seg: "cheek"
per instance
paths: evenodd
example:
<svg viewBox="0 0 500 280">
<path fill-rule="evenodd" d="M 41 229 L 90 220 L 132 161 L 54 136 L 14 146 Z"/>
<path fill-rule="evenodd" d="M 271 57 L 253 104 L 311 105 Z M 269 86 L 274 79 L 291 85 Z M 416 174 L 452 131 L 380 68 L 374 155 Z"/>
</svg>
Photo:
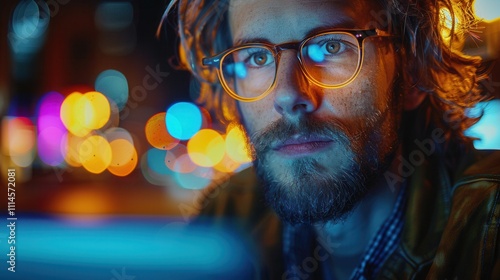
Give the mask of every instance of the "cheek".
<svg viewBox="0 0 500 280">
<path fill-rule="evenodd" d="M 394 56 L 382 47 L 377 47 L 375 52 L 373 48 L 366 48 L 365 59 L 360 73 L 356 80 L 345 88 L 336 93 L 335 91 L 329 94 L 330 103 L 337 107 L 335 109 L 340 115 L 352 120 L 358 121 L 368 116 L 372 116 L 374 112 L 382 112 L 386 110 L 390 104 L 393 93 L 393 82 L 395 75 L 395 65 Z"/>
<path fill-rule="evenodd" d="M 378 98 L 376 87 L 376 83 L 372 80 L 373 78 L 366 75 L 361 76 L 361 73 L 357 81 L 354 82 L 346 88 L 327 93 L 324 98 L 323 103 L 327 110 L 333 112 L 339 120 L 340 119 L 347 124 L 350 123 L 357 123 L 368 116 L 372 115 L 374 111 L 378 109 Z"/>
<path fill-rule="evenodd" d="M 273 121 L 277 119 L 277 116 L 274 115 L 274 109 L 272 105 L 272 102 L 268 101 L 266 103 L 266 97 L 265 99 L 255 102 L 248 103 L 244 102 L 238 102 L 238 109 L 241 119 L 242 123 L 250 135 L 256 131 L 264 129 L 267 126 Z"/>
</svg>

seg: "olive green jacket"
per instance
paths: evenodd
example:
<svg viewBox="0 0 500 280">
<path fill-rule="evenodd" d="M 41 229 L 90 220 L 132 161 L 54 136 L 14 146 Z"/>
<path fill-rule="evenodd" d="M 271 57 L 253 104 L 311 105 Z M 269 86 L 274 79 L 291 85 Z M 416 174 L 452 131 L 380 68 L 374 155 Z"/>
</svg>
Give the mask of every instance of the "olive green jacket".
<svg viewBox="0 0 500 280">
<path fill-rule="evenodd" d="M 460 162 L 452 163 L 454 171 L 452 175 L 440 153 L 431 154 L 424 162 L 417 162 L 414 171 L 407 179 L 408 197 L 405 215 L 405 222 L 399 247 L 388 257 L 376 279 L 500 279 L 500 241 L 499 236 L 500 214 L 500 152 L 473 151 Z M 230 226 L 249 239 L 255 246 L 256 261 L 255 266 L 256 274 L 249 279 L 302 279 L 300 278 L 289 278 L 284 274 L 283 251 L 283 226 L 274 212 L 265 205 L 263 195 L 258 185 L 253 169 L 249 168 L 206 189 L 203 197 L 200 217 L 217 217 L 211 221 L 212 225 Z M 308 275 L 306 279 L 318 279 L 322 276 L 320 268 Z M 304 242 L 316 242 L 313 240 L 304 240 Z"/>
</svg>

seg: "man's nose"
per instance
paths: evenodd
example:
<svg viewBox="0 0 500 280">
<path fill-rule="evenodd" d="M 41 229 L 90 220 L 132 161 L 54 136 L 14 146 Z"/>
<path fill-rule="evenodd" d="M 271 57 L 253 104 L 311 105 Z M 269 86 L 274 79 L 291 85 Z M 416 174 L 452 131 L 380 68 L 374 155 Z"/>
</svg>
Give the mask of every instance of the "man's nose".
<svg viewBox="0 0 500 280">
<path fill-rule="evenodd" d="M 276 111 L 285 117 L 290 118 L 295 118 L 300 117 L 300 115 L 314 112 L 318 107 L 320 100 L 320 94 L 317 87 L 309 81 L 301 70 L 299 62 L 296 56 L 293 52 L 283 52 L 277 69 L 276 84 L 274 90 L 274 107 Z"/>
</svg>

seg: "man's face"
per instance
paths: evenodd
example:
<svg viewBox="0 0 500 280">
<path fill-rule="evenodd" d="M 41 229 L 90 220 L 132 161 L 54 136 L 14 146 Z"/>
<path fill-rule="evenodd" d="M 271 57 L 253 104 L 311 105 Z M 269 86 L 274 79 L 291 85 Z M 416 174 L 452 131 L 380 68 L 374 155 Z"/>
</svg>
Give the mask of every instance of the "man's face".
<svg viewBox="0 0 500 280">
<path fill-rule="evenodd" d="M 359 76 L 344 88 L 326 89 L 318 86 L 308 80 L 301 71 L 296 51 L 290 50 L 282 51 L 277 72 L 276 85 L 271 93 L 262 100 L 248 103 L 240 102 L 238 106 L 242 121 L 255 153 L 255 167 L 265 187 L 267 200 L 283 220 L 292 223 L 312 223 L 340 219 L 351 210 L 387 168 L 398 145 L 397 129 L 400 114 L 396 109 L 400 99 L 393 92 L 395 76 L 395 55 L 390 39 L 373 37 L 365 39 L 365 56 Z M 370 16 L 380 10 L 360 0 L 330 0 L 326 1 L 312 0 L 232 0 L 229 11 L 229 20 L 233 43 L 244 41 L 267 41 L 273 44 L 302 40 L 310 32 L 326 28 L 366 29 L 373 28 L 374 19 Z"/>
</svg>

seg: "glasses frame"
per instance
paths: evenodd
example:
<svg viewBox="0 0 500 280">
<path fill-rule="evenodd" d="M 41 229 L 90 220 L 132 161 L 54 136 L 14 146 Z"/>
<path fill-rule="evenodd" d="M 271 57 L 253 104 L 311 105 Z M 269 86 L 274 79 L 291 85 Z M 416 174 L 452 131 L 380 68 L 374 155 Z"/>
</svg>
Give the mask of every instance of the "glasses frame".
<svg viewBox="0 0 500 280">
<path fill-rule="evenodd" d="M 280 44 L 256 43 L 250 43 L 230 48 L 212 57 L 207 57 L 202 59 L 202 65 L 206 67 L 216 67 L 218 78 L 224 90 L 232 97 L 237 100 L 244 102 L 253 102 L 264 98 L 272 91 L 276 84 L 276 80 L 281 52 L 285 50 L 294 50 L 296 51 L 302 73 L 312 82 L 316 85 L 325 88 L 332 89 L 344 87 L 356 79 L 362 67 L 364 56 L 364 39 L 371 37 L 393 37 L 395 36 L 386 31 L 378 29 L 367 29 L 363 30 L 345 29 L 329 29 L 305 38 L 299 42 L 288 42 Z M 355 37 L 358 42 L 359 51 L 357 67 L 355 72 L 346 82 L 336 85 L 328 85 L 320 82 L 313 78 L 307 71 L 303 63 L 302 50 L 305 44 L 309 41 L 317 37 L 322 36 L 329 33 L 346 33 Z M 262 47 L 271 51 L 275 59 L 275 74 L 272 83 L 267 90 L 260 95 L 255 97 L 243 97 L 233 92 L 227 84 L 223 76 L 222 70 L 222 63 L 225 57 L 231 53 L 238 50 L 249 47 Z"/>
</svg>

